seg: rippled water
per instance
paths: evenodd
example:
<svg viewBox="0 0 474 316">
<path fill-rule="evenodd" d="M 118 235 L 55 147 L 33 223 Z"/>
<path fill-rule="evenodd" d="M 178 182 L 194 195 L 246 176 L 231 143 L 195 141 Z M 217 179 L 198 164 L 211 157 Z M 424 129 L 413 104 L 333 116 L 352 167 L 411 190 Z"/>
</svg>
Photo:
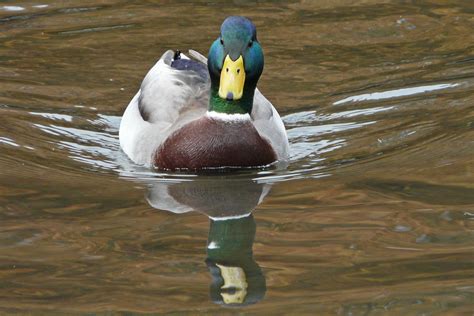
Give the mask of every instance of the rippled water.
<svg viewBox="0 0 474 316">
<path fill-rule="evenodd" d="M 428 1 L 421 3 L 389 1 L 182 1 L 87 1 L 2 1 L 0 11 L 0 313 L 101 313 L 114 312 L 199 314 L 247 313 L 278 314 L 400 315 L 471 314 L 474 309 L 474 105 L 474 5 L 472 1 Z M 286 170 L 245 171 L 229 174 L 161 174 L 133 165 L 118 147 L 119 118 L 147 71 L 166 49 L 194 49 L 206 53 L 225 15 L 245 14 L 255 21 L 266 56 L 266 66 L 259 87 L 281 112 L 290 137 L 291 161 Z"/>
</svg>

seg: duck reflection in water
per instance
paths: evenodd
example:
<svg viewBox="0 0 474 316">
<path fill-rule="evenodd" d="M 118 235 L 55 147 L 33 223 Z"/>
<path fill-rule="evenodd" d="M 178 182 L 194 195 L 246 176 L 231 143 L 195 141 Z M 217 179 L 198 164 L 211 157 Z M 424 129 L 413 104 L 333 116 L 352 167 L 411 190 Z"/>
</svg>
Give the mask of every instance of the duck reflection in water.
<svg viewBox="0 0 474 316">
<path fill-rule="evenodd" d="M 249 179 L 231 179 L 210 177 L 203 180 L 179 182 L 156 182 L 150 188 L 147 199 L 152 207 L 177 213 L 183 213 L 194 211 L 204 214 L 210 218 L 210 226 L 207 247 L 207 256 L 206 263 L 209 269 L 212 279 L 210 287 L 210 296 L 213 302 L 227 306 L 243 306 L 256 303 L 264 298 L 266 290 L 266 281 L 260 268 L 254 259 L 252 249 L 256 231 L 256 225 L 252 212 L 257 205 L 261 203 L 270 190 L 270 184 L 262 184 Z"/>
</svg>

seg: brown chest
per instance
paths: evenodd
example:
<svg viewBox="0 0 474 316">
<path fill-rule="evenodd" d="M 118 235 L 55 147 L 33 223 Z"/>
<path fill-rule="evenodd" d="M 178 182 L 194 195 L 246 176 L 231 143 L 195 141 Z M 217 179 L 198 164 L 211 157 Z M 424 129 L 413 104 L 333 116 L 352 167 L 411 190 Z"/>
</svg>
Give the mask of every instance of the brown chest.
<svg viewBox="0 0 474 316">
<path fill-rule="evenodd" d="M 171 135 L 158 149 L 155 154 L 155 166 L 161 169 L 175 170 L 180 169 L 191 169 L 196 170 L 206 168 L 231 167 L 256 167 L 268 165 L 276 160 L 275 152 L 266 140 L 262 138 L 249 120 L 227 121 L 210 118 L 206 116 L 189 123 Z"/>
</svg>

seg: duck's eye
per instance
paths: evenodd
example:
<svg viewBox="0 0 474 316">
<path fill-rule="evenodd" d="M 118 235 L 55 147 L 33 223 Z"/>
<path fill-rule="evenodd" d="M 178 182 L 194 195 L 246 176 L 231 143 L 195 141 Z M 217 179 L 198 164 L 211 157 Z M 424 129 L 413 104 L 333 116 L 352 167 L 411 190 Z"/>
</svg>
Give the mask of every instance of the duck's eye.
<svg viewBox="0 0 474 316">
<path fill-rule="evenodd" d="M 220 38 L 220 41 L 221 45 L 224 45 L 224 42 L 222 38 Z"/>
<path fill-rule="evenodd" d="M 248 44 L 249 49 L 251 46 L 252 48 L 253 42 L 253 41 L 250 41 Z"/>
</svg>

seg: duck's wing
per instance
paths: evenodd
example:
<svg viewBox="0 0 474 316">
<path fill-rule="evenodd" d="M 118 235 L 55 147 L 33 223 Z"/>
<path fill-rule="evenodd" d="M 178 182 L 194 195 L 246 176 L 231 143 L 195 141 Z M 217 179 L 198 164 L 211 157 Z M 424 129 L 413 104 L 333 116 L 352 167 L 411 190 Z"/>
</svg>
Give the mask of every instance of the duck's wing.
<svg viewBox="0 0 474 316">
<path fill-rule="evenodd" d="M 141 115 L 144 120 L 150 123 L 155 123 L 161 121 L 174 123 L 184 111 L 198 108 L 207 109 L 209 96 L 210 80 L 206 65 L 198 61 L 191 60 L 183 54 L 177 53 L 170 50 L 164 54 L 153 68 L 148 72 L 143 81 L 140 88 L 140 95 L 138 101 L 139 110 Z"/>
<path fill-rule="evenodd" d="M 257 88 L 254 97 L 254 103 L 251 115 L 255 127 L 261 136 L 267 139 L 270 143 L 276 154 L 279 161 L 287 161 L 289 156 L 289 145 L 285 127 L 278 112 L 270 102 Z"/>
<path fill-rule="evenodd" d="M 289 144 L 285 128 L 279 114 L 269 100 L 257 89 L 256 89 L 254 97 L 254 103 L 251 115 L 254 125 L 261 136 L 262 136 L 269 140 L 272 147 L 276 152 L 278 160 L 283 161 L 288 160 L 289 150 Z M 207 58 L 198 52 L 193 50 L 189 50 L 189 55 L 204 64 L 207 64 Z"/>
<path fill-rule="evenodd" d="M 147 165 L 151 165 L 153 153 L 161 144 L 169 134 L 184 124 L 205 114 L 208 106 L 210 81 L 206 66 L 200 62 L 191 60 L 182 54 L 178 55 L 170 50 L 165 52 L 156 64 L 149 70 L 142 83 L 139 90 L 128 106 L 122 118 L 119 134 L 120 142 L 122 149 L 135 163 Z"/>
</svg>

